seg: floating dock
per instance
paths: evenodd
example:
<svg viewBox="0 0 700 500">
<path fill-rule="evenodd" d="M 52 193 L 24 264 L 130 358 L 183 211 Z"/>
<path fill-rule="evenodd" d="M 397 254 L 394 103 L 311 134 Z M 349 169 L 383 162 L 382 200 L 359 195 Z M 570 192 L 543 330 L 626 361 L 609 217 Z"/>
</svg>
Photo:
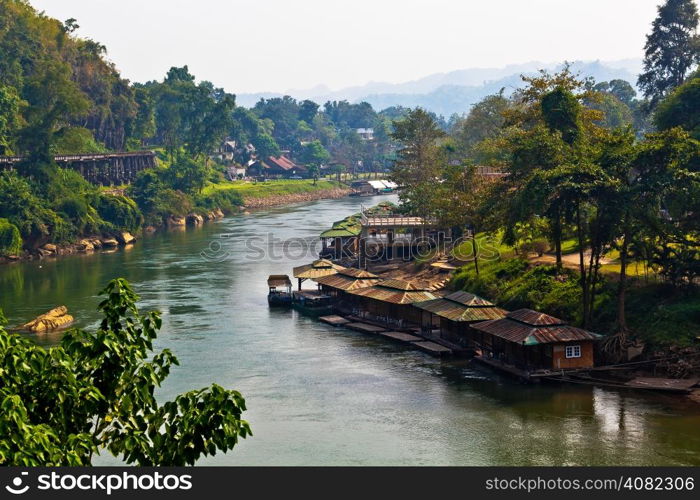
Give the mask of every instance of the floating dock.
<svg viewBox="0 0 700 500">
<path fill-rule="evenodd" d="M 421 341 L 424 339 L 407 333 L 392 331 L 387 332 L 383 332 L 379 334 L 390 339 L 395 340 L 406 343 Z"/>
<path fill-rule="evenodd" d="M 420 350 L 432 355 L 440 357 L 445 356 L 450 356 L 454 353 L 452 350 L 446 347 L 436 343 L 429 341 L 418 341 L 416 342 L 411 342 L 411 344 Z"/>
<path fill-rule="evenodd" d="M 672 379 L 652 377 L 638 377 L 625 383 L 627 387 L 643 389 L 657 390 L 661 391 L 680 392 L 688 393 L 692 392 L 692 388 L 700 383 L 700 379 Z"/>
<path fill-rule="evenodd" d="M 352 322 L 351 321 L 341 316 L 337 315 L 331 315 L 327 316 L 323 316 L 319 317 L 319 320 L 330 325 L 335 326 L 340 326 L 345 325 Z"/>
<path fill-rule="evenodd" d="M 347 323 L 343 326 L 352 330 L 364 333 L 373 334 L 381 333 L 386 331 L 386 329 L 375 325 L 365 323 L 357 322 Z"/>
</svg>

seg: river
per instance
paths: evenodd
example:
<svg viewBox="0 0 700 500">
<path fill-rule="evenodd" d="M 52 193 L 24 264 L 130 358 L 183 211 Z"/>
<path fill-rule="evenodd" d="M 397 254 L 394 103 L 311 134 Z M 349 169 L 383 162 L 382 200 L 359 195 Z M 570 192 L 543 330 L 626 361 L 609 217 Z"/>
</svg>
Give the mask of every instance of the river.
<svg viewBox="0 0 700 500">
<path fill-rule="evenodd" d="M 59 304 L 66 304 L 80 327 L 93 327 L 99 321 L 97 292 L 113 277 L 126 277 L 140 294 L 140 309 L 163 311 L 163 326 L 155 348 L 169 348 L 181 359 L 158 395 L 162 399 L 213 383 L 242 391 L 249 409 L 244 414 L 255 434 L 227 454 L 204 458 L 199 464 L 240 465 L 700 465 L 700 406 L 674 396 L 568 385 L 522 385 L 461 361 L 441 361 L 394 343 L 326 325 L 287 310 L 269 310 L 266 301 L 266 279 L 269 274 L 291 274 L 291 267 L 309 262 L 314 256 L 300 257 L 305 238 L 313 242 L 323 228 L 366 205 L 392 198 L 321 200 L 232 217 L 197 228 L 144 236 L 134 247 L 111 252 L 0 266 L 0 306 L 13 325 L 23 322 Z M 33 335 L 39 343 L 50 345 L 57 341 L 58 334 Z M 96 463 L 113 464 L 116 459 L 102 456 Z"/>
</svg>

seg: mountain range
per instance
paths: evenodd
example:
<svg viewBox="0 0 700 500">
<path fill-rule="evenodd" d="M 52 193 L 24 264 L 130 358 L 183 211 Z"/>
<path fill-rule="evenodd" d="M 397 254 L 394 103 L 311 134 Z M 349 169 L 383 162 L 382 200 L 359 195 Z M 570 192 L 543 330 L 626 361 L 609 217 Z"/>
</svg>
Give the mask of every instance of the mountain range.
<svg viewBox="0 0 700 500">
<path fill-rule="evenodd" d="M 506 95 L 522 85 L 522 75 L 533 76 L 541 69 L 552 72 L 560 70 L 564 63 L 544 63 L 537 60 L 526 63 L 497 68 L 469 68 L 443 73 L 436 73 L 411 81 L 400 83 L 370 82 L 364 85 L 332 90 L 323 85 L 307 89 L 290 90 L 283 93 L 267 92 L 237 94 L 237 104 L 250 108 L 261 98 L 279 97 L 289 95 L 300 100 L 309 99 L 321 104 L 335 100 L 347 100 L 351 102 L 368 101 L 377 111 L 396 105 L 411 107 L 419 106 L 446 117 L 456 113 L 460 114 L 468 111 L 472 105 L 488 95 L 496 93 L 503 88 Z M 597 81 L 608 81 L 614 79 L 623 79 L 634 85 L 643 63 L 638 59 L 624 59 L 613 61 L 577 61 L 571 63 L 571 70 L 583 77 L 592 77 Z"/>
</svg>

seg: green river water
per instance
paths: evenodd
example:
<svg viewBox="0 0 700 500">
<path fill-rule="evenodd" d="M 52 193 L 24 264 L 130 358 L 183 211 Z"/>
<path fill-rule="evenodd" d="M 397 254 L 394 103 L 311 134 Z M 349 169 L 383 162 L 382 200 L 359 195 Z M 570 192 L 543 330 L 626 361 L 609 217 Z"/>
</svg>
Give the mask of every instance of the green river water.
<svg viewBox="0 0 700 500">
<path fill-rule="evenodd" d="M 700 406 L 675 396 L 567 385 L 521 385 L 463 361 L 440 361 L 397 344 L 325 325 L 287 310 L 269 310 L 266 300 L 268 274 L 291 274 L 291 267 L 311 261 L 316 256 L 302 247 L 301 237 L 315 243 L 321 229 L 366 205 L 391 198 L 378 198 L 325 200 L 232 217 L 198 228 L 147 235 L 131 249 L 0 266 L 0 307 L 14 325 L 64 303 L 82 328 L 94 326 L 98 321 L 96 293 L 113 277 L 126 276 L 141 297 L 140 308 L 162 310 L 164 322 L 156 347 L 171 349 L 181 360 L 158 395 L 163 398 L 214 383 L 243 392 L 249 409 L 245 414 L 255 435 L 227 454 L 202 459 L 199 464 L 328 465 L 700 465 Z M 34 335 L 39 343 L 54 344 L 58 334 Z M 98 463 L 117 463 L 113 457 L 100 457 Z"/>
</svg>

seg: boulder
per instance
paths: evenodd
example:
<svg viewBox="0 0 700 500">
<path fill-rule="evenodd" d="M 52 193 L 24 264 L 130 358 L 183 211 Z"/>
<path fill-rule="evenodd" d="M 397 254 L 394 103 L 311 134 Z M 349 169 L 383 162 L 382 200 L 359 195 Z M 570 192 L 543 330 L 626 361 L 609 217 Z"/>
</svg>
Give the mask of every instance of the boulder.
<svg viewBox="0 0 700 500">
<path fill-rule="evenodd" d="M 78 242 L 77 247 L 78 251 L 85 252 L 94 251 L 94 247 L 90 240 L 87 239 L 83 239 Z"/>
<path fill-rule="evenodd" d="M 222 218 L 224 217 L 224 213 L 223 212 L 220 208 L 216 208 L 213 212 L 216 218 Z"/>
<path fill-rule="evenodd" d="M 144 231 L 147 233 L 153 233 L 157 230 L 155 226 L 149 225 L 144 228 Z"/>
<path fill-rule="evenodd" d="M 102 247 L 102 243 L 99 238 L 90 238 L 89 240 L 91 244 L 92 244 L 94 249 L 98 249 Z"/>
<path fill-rule="evenodd" d="M 33 320 L 21 326 L 21 328 L 35 333 L 38 333 L 50 331 L 67 326 L 74 321 L 73 316 L 69 315 L 65 306 L 59 306 L 39 316 Z"/>
<path fill-rule="evenodd" d="M 119 243 L 116 238 L 102 238 L 101 240 L 102 246 L 107 247 L 114 247 L 118 246 Z"/>
<path fill-rule="evenodd" d="M 120 244 L 127 245 L 132 243 L 135 242 L 136 238 L 128 232 L 119 232 L 116 237 Z"/>
<path fill-rule="evenodd" d="M 198 214 L 192 213 L 187 215 L 186 219 L 187 223 L 192 224 L 197 226 L 205 224 L 204 223 L 204 218 L 200 215 Z"/>
<path fill-rule="evenodd" d="M 208 212 L 205 214 L 205 218 L 207 221 L 211 221 L 216 219 L 216 215 L 212 212 Z"/>
<path fill-rule="evenodd" d="M 171 215 L 167 220 L 167 225 L 170 227 L 186 226 L 186 218 L 181 216 L 177 216 Z"/>
<path fill-rule="evenodd" d="M 57 253 L 57 247 L 55 244 L 47 243 L 40 248 L 40 250 L 44 250 L 46 252 L 54 254 Z"/>
</svg>

